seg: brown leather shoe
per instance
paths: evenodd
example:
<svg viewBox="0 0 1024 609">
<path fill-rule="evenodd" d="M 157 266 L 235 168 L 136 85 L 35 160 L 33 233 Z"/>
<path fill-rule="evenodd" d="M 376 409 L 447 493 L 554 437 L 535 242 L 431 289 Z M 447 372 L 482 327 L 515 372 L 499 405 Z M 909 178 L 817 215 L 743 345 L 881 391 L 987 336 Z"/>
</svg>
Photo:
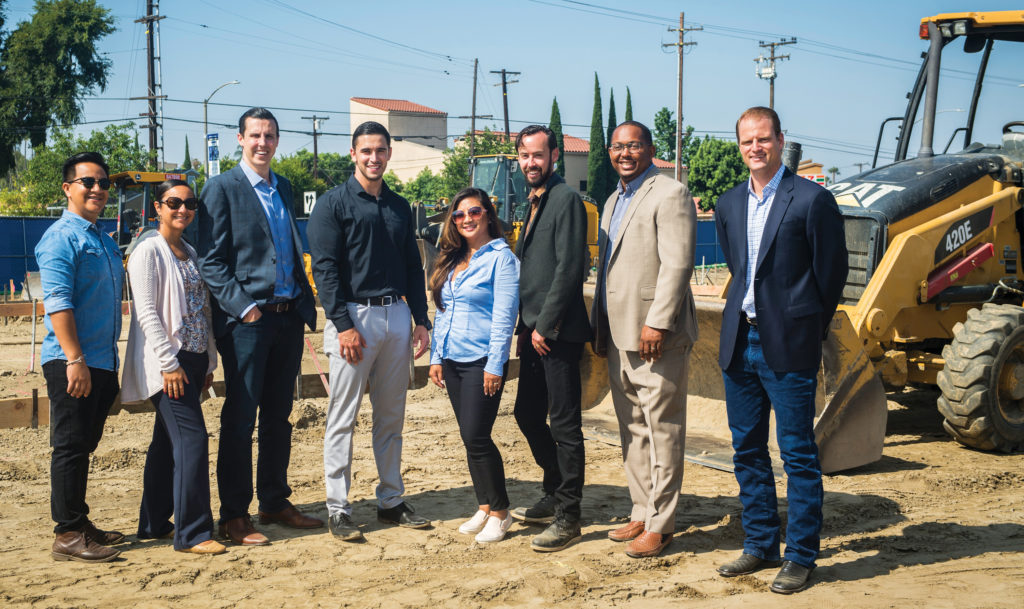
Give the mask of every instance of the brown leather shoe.
<svg viewBox="0 0 1024 609">
<path fill-rule="evenodd" d="M 625 553 L 632 558 L 651 557 L 659 555 L 671 541 L 672 537 L 672 533 L 664 534 L 655 533 L 650 531 L 645 531 L 640 535 L 629 543 Z"/>
<path fill-rule="evenodd" d="M 105 546 L 109 546 L 121 543 L 125 540 L 125 535 L 118 531 L 106 531 L 98 529 L 92 522 L 87 520 L 85 525 L 83 531 L 90 539 L 98 544 Z"/>
<path fill-rule="evenodd" d="M 226 552 L 225 546 L 214 540 L 210 539 L 195 545 L 189 548 L 181 549 L 176 551 L 187 553 L 202 555 L 213 555 L 222 554 Z"/>
<path fill-rule="evenodd" d="M 222 537 L 229 539 L 234 543 L 246 546 L 250 546 L 269 545 L 270 541 L 267 537 L 255 529 L 250 518 L 247 514 L 246 516 L 237 517 L 220 524 L 218 528 L 218 534 Z"/>
<path fill-rule="evenodd" d="M 613 541 L 620 542 L 631 541 L 643 533 L 645 529 L 645 525 L 643 521 L 632 521 L 627 524 L 608 533 L 608 537 Z"/>
<path fill-rule="evenodd" d="M 108 562 L 113 560 L 119 556 L 121 551 L 98 544 L 83 531 L 71 531 L 56 535 L 52 548 L 51 555 L 54 560 L 66 561 L 70 560 L 93 563 Z"/>
<path fill-rule="evenodd" d="M 293 528 L 304 529 L 318 528 L 324 526 L 324 522 L 320 519 L 303 514 L 292 505 L 288 505 L 286 508 L 278 512 L 271 513 L 259 511 L 259 520 L 260 524 L 269 524 L 273 523 L 282 525 Z"/>
</svg>

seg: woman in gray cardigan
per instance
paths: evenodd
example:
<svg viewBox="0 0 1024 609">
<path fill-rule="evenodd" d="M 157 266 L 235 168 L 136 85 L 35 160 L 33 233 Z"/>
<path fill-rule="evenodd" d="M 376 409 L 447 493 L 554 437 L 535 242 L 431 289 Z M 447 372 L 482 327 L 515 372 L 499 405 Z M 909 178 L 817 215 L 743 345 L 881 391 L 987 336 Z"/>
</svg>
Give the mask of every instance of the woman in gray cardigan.
<svg viewBox="0 0 1024 609">
<path fill-rule="evenodd" d="M 122 402 L 151 399 L 157 410 L 153 436 L 146 459 L 138 535 L 140 539 L 173 538 L 175 550 L 197 554 L 218 554 L 226 551 L 223 545 L 212 539 L 213 522 L 210 504 L 208 438 L 200 402 L 200 392 L 209 387 L 216 364 L 216 352 L 210 324 L 210 309 L 206 286 L 197 269 L 195 250 L 181 238 L 184 230 L 194 219 L 199 202 L 185 181 L 169 179 L 156 187 L 154 204 L 160 227 L 143 238 L 131 253 L 127 267 L 134 300 L 121 389 Z"/>
</svg>

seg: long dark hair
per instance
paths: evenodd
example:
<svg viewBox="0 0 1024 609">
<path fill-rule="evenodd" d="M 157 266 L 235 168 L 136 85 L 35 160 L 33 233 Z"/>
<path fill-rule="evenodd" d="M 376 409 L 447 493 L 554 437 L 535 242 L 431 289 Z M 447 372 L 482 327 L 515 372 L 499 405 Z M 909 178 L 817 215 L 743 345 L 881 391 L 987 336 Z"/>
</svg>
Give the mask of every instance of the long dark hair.
<svg viewBox="0 0 1024 609">
<path fill-rule="evenodd" d="M 459 232 L 457 227 L 451 218 L 452 214 L 463 200 L 469 198 L 477 200 L 483 208 L 487 219 L 487 228 L 489 236 L 493 239 L 502 237 L 503 233 L 495 208 L 488 195 L 483 189 L 468 187 L 456 194 L 445 216 L 444 223 L 439 241 L 440 251 L 430 278 L 429 284 L 436 310 L 444 311 L 441 295 L 441 290 L 450 273 L 468 251 L 468 244 Z"/>
</svg>

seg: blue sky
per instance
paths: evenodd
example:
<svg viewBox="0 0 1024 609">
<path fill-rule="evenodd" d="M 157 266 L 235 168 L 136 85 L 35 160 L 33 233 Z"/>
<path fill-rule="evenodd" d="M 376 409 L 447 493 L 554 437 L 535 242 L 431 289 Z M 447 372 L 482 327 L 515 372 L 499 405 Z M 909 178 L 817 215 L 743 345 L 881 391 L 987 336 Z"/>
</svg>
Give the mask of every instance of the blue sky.
<svg viewBox="0 0 1024 609">
<path fill-rule="evenodd" d="M 484 124 L 501 128 L 501 78 L 489 72 L 503 68 L 521 73 L 508 89 L 512 130 L 532 122 L 548 123 L 552 98 L 557 96 L 566 133 L 588 138 L 592 110 L 594 72 L 599 74 L 607 114 L 609 88 L 614 90 L 618 119 L 622 120 L 627 86 L 631 91 L 635 118 L 653 126 L 653 116 L 660 107 L 676 108 L 676 55 L 661 45 L 677 40 L 667 29 L 678 24 L 680 7 L 686 10 L 686 26 L 703 26 L 705 30 L 689 33 L 684 75 L 684 122 L 713 135 L 729 138 L 737 115 L 748 106 L 768 103 L 768 82 L 755 77 L 755 59 L 762 51 L 757 42 L 796 37 L 798 43 L 778 49 L 791 57 L 777 64 L 775 103 L 788 138 L 803 143 L 804 157 L 839 167 L 841 177 L 857 173 L 856 163 L 870 162 L 880 121 L 901 114 L 927 42 L 916 37 L 920 18 L 942 12 L 1013 9 L 1011 2 L 877 1 L 844 2 L 660 1 L 623 3 L 610 0 L 406 1 L 355 2 L 310 0 L 165 0 L 161 5 L 163 91 L 172 100 L 164 103 L 166 160 L 182 159 L 186 134 L 194 157 L 202 156 L 202 105 L 196 104 L 226 80 L 242 81 L 217 93 L 212 102 L 290 108 L 275 111 L 283 131 L 279 155 L 312 148 L 312 136 L 288 131 L 310 131 L 311 122 L 300 118 L 314 113 L 331 117 L 321 128 L 329 133 L 349 132 L 348 101 L 352 96 L 406 99 L 449 112 L 449 135 L 464 133 L 470 122 L 452 117 L 471 114 L 473 58 L 479 58 L 478 114 L 493 114 Z M 132 119 L 145 110 L 144 102 L 125 99 L 146 94 L 145 30 L 133 21 L 145 13 L 145 0 L 100 0 L 115 15 L 118 31 L 103 41 L 102 48 L 113 62 L 107 89 L 85 101 L 85 121 Z M 977 140 L 996 143 L 1002 123 L 1024 119 L 1024 45 L 996 45 L 975 131 Z M 965 56 L 956 42 L 957 53 L 945 53 L 936 142 L 942 148 L 954 128 L 964 123 L 979 54 Z M 234 124 L 244 108 L 210 104 L 211 123 Z M 8 26 L 31 15 L 29 0 L 11 0 L 6 7 Z M 320 150 L 348 153 L 349 137 L 321 137 Z M 231 153 L 234 130 L 221 126 L 222 151 Z M 894 131 L 887 131 L 882 150 L 892 152 Z"/>
</svg>

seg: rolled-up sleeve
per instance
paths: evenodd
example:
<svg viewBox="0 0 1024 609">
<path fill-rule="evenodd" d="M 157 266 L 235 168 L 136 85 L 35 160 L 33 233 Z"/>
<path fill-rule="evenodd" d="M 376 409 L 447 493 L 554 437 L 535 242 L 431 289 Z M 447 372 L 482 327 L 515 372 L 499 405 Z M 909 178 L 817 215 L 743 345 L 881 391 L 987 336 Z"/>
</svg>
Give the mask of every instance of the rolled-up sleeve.
<svg viewBox="0 0 1024 609">
<path fill-rule="evenodd" d="M 504 365 L 509 359 L 511 342 L 519 306 L 519 260 L 506 248 L 495 266 L 494 277 L 494 297 L 488 351 L 488 360 L 484 371 L 501 377 Z"/>
<path fill-rule="evenodd" d="M 47 314 L 52 314 L 61 311 L 74 309 L 73 298 L 75 290 L 76 270 L 78 261 L 76 251 L 70 247 L 68 238 L 57 238 L 58 233 L 48 231 L 38 243 L 35 249 L 36 260 L 39 267 L 44 307 Z"/>
</svg>

